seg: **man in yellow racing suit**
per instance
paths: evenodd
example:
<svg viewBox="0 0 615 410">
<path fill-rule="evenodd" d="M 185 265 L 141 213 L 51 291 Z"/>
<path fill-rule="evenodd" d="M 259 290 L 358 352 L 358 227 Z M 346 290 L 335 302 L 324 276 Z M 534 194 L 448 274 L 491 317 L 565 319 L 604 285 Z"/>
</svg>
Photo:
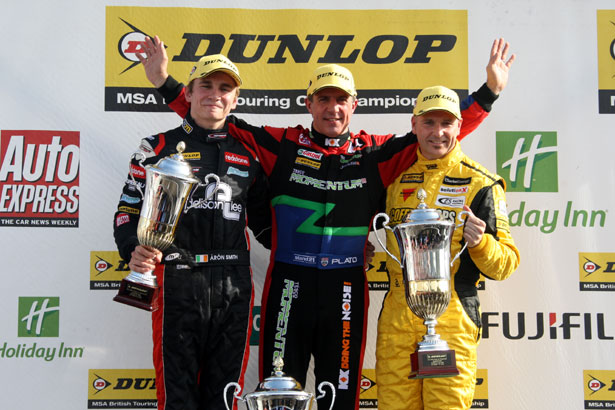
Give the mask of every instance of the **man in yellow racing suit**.
<svg viewBox="0 0 615 410">
<path fill-rule="evenodd" d="M 418 137 L 419 147 L 418 160 L 389 187 L 387 193 L 386 212 L 391 218 L 390 226 L 403 222 L 407 214 L 418 206 L 417 192 L 420 187 L 427 191 L 426 205 L 440 212 L 443 219 L 457 222 L 457 215 L 464 210 L 470 211 L 464 227 L 457 228 L 452 236 L 451 257 L 457 254 L 467 242 L 467 248 L 451 268 L 451 301 L 446 311 L 437 321 L 436 331 L 455 353 L 459 375 L 451 377 L 408 379 L 411 370 L 410 357 L 427 331 L 422 319 L 413 314 L 406 302 L 401 267 L 389 257 L 387 263 L 390 281 L 390 289 L 385 299 L 378 325 L 376 380 L 378 384 L 378 407 L 384 410 L 467 409 L 471 406 L 475 387 L 477 362 L 476 349 L 480 339 L 481 319 L 477 285 L 481 275 L 489 279 L 502 280 L 511 275 L 519 264 L 519 253 L 510 234 L 504 190 L 505 184 L 502 178 L 491 173 L 463 153 L 456 138 L 460 128 L 461 119 L 457 93 L 444 87 L 437 86 L 425 89 L 419 95 L 412 120 L 413 130 Z M 387 230 L 387 249 L 399 256 L 397 242 L 391 231 Z"/>
</svg>

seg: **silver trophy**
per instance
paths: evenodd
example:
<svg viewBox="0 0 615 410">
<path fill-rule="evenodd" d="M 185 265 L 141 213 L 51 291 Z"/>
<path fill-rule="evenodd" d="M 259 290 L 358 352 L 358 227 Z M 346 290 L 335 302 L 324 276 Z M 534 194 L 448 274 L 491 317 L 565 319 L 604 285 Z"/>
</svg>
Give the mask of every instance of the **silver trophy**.
<svg viewBox="0 0 615 410">
<path fill-rule="evenodd" d="M 231 410 L 227 401 L 229 387 L 234 387 L 233 397 L 238 400 L 245 402 L 248 410 L 310 410 L 314 399 L 314 394 L 303 391 L 301 385 L 294 378 L 285 375 L 282 371 L 283 365 L 283 360 L 277 356 L 273 363 L 274 369 L 271 376 L 267 378 L 259 384 L 255 392 L 247 394 L 242 398 L 237 395 L 241 392 L 241 388 L 238 383 L 232 382 L 227 384 L 224 390 L 224 399 L 227 410 Z M 335 387 L 329 382 L 321 382 L 318 387 L 319 395 L 316 400 L 323 398 L 326 394 L 322 386 L 327 386 L 331 389 L 332 395 L 331 405 L 329 410 L 332 410 L 335 400 Z"/>
<path fill-rule="evenodd" d="M 135 181 L 134 185 L 143 197 L 143 202 L 137 230 L 138 241 L 143 246 L 154 248 L 164 252 L 174 241 L 176 227 L 189 194 L 194 185 L 200 182 L 192 173 L 189 163 L 185 161 L 182 154 L 186 144 L 182 141 L 177 144 L 177 153 L 161 159 L 154 165 L 143 166 L 146 172 L 146 181 L 144 192 Z M 156 279 L 152 272 L 140 273 L 131 271 L 129 275 L 121 281 L 119 292 L 112 300 L 146 310 L 153 311 L 158 308 L 157 298 L 158 286 Z M 211 196 L 217 189 L 220 180 L 216 174 L 207 174 L 206 180 L 213 178 L 216 182 L 215 188 L 211 192 Z M 142 153 L 138 152 L 132 155 L 142 165 L 145 158 Z"/>
<path fill-rule="evenodd" d="M 458 216 L 461 223 L 455 226 L 454 222 L 442 220 L 439 213 L 434 209 L 427 208 L 425 202 L 426 192 L 420 188 L 416 195 L 420 202 L 418 208 L 410 213 L 404 222 L 392 228 L 388 227 L 389 217 L 384 213 L 379 213 L 374 219 L 373 224 L 375 232 L 377 219 L 384 218 L 383 227 L 393 232 L 398 244 L 401 262 L 389 252 L 376 233 L 377 240 L 390 257 L 400 264 L 402 269 L 407 303 L 413 313 L 424 321 L 427 331 L 415 352 L 411 354 L 412 371 L 409 378 L 444 377 L 459 374 L 456 366 L 454 350 L 449 349 L 448 344 L 435 331 L 437 320 L 447 309 L 451 296 L 450 268 L 465 249 L 465 245 L 451 261 L 450 250 L 452 235 L 456 227 L 464 226 L 463 216 L 469 213 L 463 210 Z"/>
</svg>

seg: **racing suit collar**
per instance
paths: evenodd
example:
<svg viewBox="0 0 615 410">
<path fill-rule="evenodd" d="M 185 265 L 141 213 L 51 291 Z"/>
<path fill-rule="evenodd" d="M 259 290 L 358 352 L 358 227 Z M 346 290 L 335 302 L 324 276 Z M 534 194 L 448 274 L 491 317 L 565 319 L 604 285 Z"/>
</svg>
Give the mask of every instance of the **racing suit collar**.
<svg viewBox="0 0 615 410">
<path fill-rule="evenodd" d="M 193 118 L 188 113 L 184 119 L 182 125 L 183 130 L 188 137 L 192 138 L 196 138 L 208 142 L 217 142 L 226 138 L 228 134 L 228 119 L 222 128 L 217 130 L 203 128 L 197 125 Z"/>
<path fill-rule="evenodd" d="M 350 137 L 350 133 L 349 131 L 345 133 L 339 135 L 338 137 L 334 138 L 327 137 L 326 135 L 322 134 L 317 131 L 312 127 L 310 134 L 310 138 L 318 145 L 324 148 L 333 147 L 341 147 L 348 141 Z"/>
<path fill-rule="evenodd" d="M 463 159 L 464 155 L 461 149 L 459 141 L 457 141 L 454 148 L 443 157 L 438 159 L 432 160 L 427 159 L 421 154 L 420 149 L 417 152 L 417 166 L 421 168 L 424 172 L 425 170 L 442 169 L 447 169 L 454 165 L 458 163 Z"/>
</svg>

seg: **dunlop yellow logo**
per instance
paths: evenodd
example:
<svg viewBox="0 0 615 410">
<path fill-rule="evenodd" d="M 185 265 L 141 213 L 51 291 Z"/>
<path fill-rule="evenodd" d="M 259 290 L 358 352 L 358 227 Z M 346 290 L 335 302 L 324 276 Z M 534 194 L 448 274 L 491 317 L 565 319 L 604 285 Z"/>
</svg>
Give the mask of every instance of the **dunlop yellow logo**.
<svg viewBox="0 0 615 410">
<path fill-rule="evenodd" d="M 615 291 L 615 253 L 579 253 L 579 268 L 580 290 L 585 291 Z"/>
<path fill-rule="evenodd" d="M 155 408 L 156 398 L 155 373 L 153 369 L 90 369 L 88 372 L 88 409 L 109 408 Z"/>
<path fill-rule="evenodd" d="M 371 262 L 368 267 L 367 273 L 368 285 L 370 290 L 379 291 L 387 291 L 389 288 L 389 281 L 386 263 L 387 259 L 387 254 L 384 252 L 376 252 Z M 400 287 L 404 284 L 399 283 Z M 376 243 L 376 240 L 371 242 Z"/>
<path fill-rule="evenodd" d="M 363 368 L 360 383 L 359 408 L 377 408 L 377 387 L 375 369 L 369 369 Z"/>
<path fill-rule="evenodd" d="M 477 369 L 476 383 L 474 396 L 473 401 L 471 408 L 489 408 L 488 391 L 488 369 Z"/>
<path fill-rule="evenodd" d="M 615 370 L 583 370 L 584 396 L 584 409 L 597 408 L 611 408 L 615 407 Z"/>
<path fill-rule="evenodd" d="M 130 273 L 128 262 L 121 259 L 117 251 L 90 251 L 90 289 L 95 290 L 114 289 L 118 288 L 121 280 Z"/>
<path fill-rule="evenodd" d="M 597 49 L 598 65 L 599 107 L 599 113 L 615 113 L 615 10 L 597 10 L 597 35 L 598 45 Z"/>
<path fill-rule="evenodd" d="M 162 99 L 150 86 L 136 56 L 141 50 L 145 36 L 157 35 L 164 41 L 169 59 L 169 73 L 179 80 L 185 82 L 195 62 L 202 56 L 220 53 L 225 55 L 238 66 L 244 83 L 236 112 L 265 113 L 305 113 L 304 101 L 309 79 L 315 68 L 321 65 L 335 63 L 350 68 L 359 92 L 359 112 L 412 112 L 414 98 L 422 88 L 436 84 L 444 84 L 466 95 L 468 87 L 468 68 L 467 10 L 299 10 L 215 9 L 111 6 L 106 8 L 105 85 L 106 89 L 105 106 L 108 111 L 136 110 L 141 111 L 166 111 Z M 339 24 L 340 21 L 352 21 L 358 24 Z M 182 22 L 169 26 L 168 21 Z"/>
</svg>

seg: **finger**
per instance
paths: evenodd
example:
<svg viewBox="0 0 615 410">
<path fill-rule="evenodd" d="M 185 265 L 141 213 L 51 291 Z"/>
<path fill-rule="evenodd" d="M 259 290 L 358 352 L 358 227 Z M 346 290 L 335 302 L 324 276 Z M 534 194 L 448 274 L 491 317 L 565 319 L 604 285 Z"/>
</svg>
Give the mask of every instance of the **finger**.
<svg viewBox="0 0 615 410">
<path fill-rule="evenodd" d="M 506 68 L 510 68 L 516 57 L 516 55 L 514 54 L 512 54 L 508 61 L 504 64 L 508 67 Z"/>
<path fill-rule="evenodd" d="M 503 48 L 501 52 L 501 59 L 505 61 L 506 60 L 509 49 L 510 46 L 508 42 L 505 42 Z M 503 39 L 502 40 L 503 42 Z"/>
</svg>

